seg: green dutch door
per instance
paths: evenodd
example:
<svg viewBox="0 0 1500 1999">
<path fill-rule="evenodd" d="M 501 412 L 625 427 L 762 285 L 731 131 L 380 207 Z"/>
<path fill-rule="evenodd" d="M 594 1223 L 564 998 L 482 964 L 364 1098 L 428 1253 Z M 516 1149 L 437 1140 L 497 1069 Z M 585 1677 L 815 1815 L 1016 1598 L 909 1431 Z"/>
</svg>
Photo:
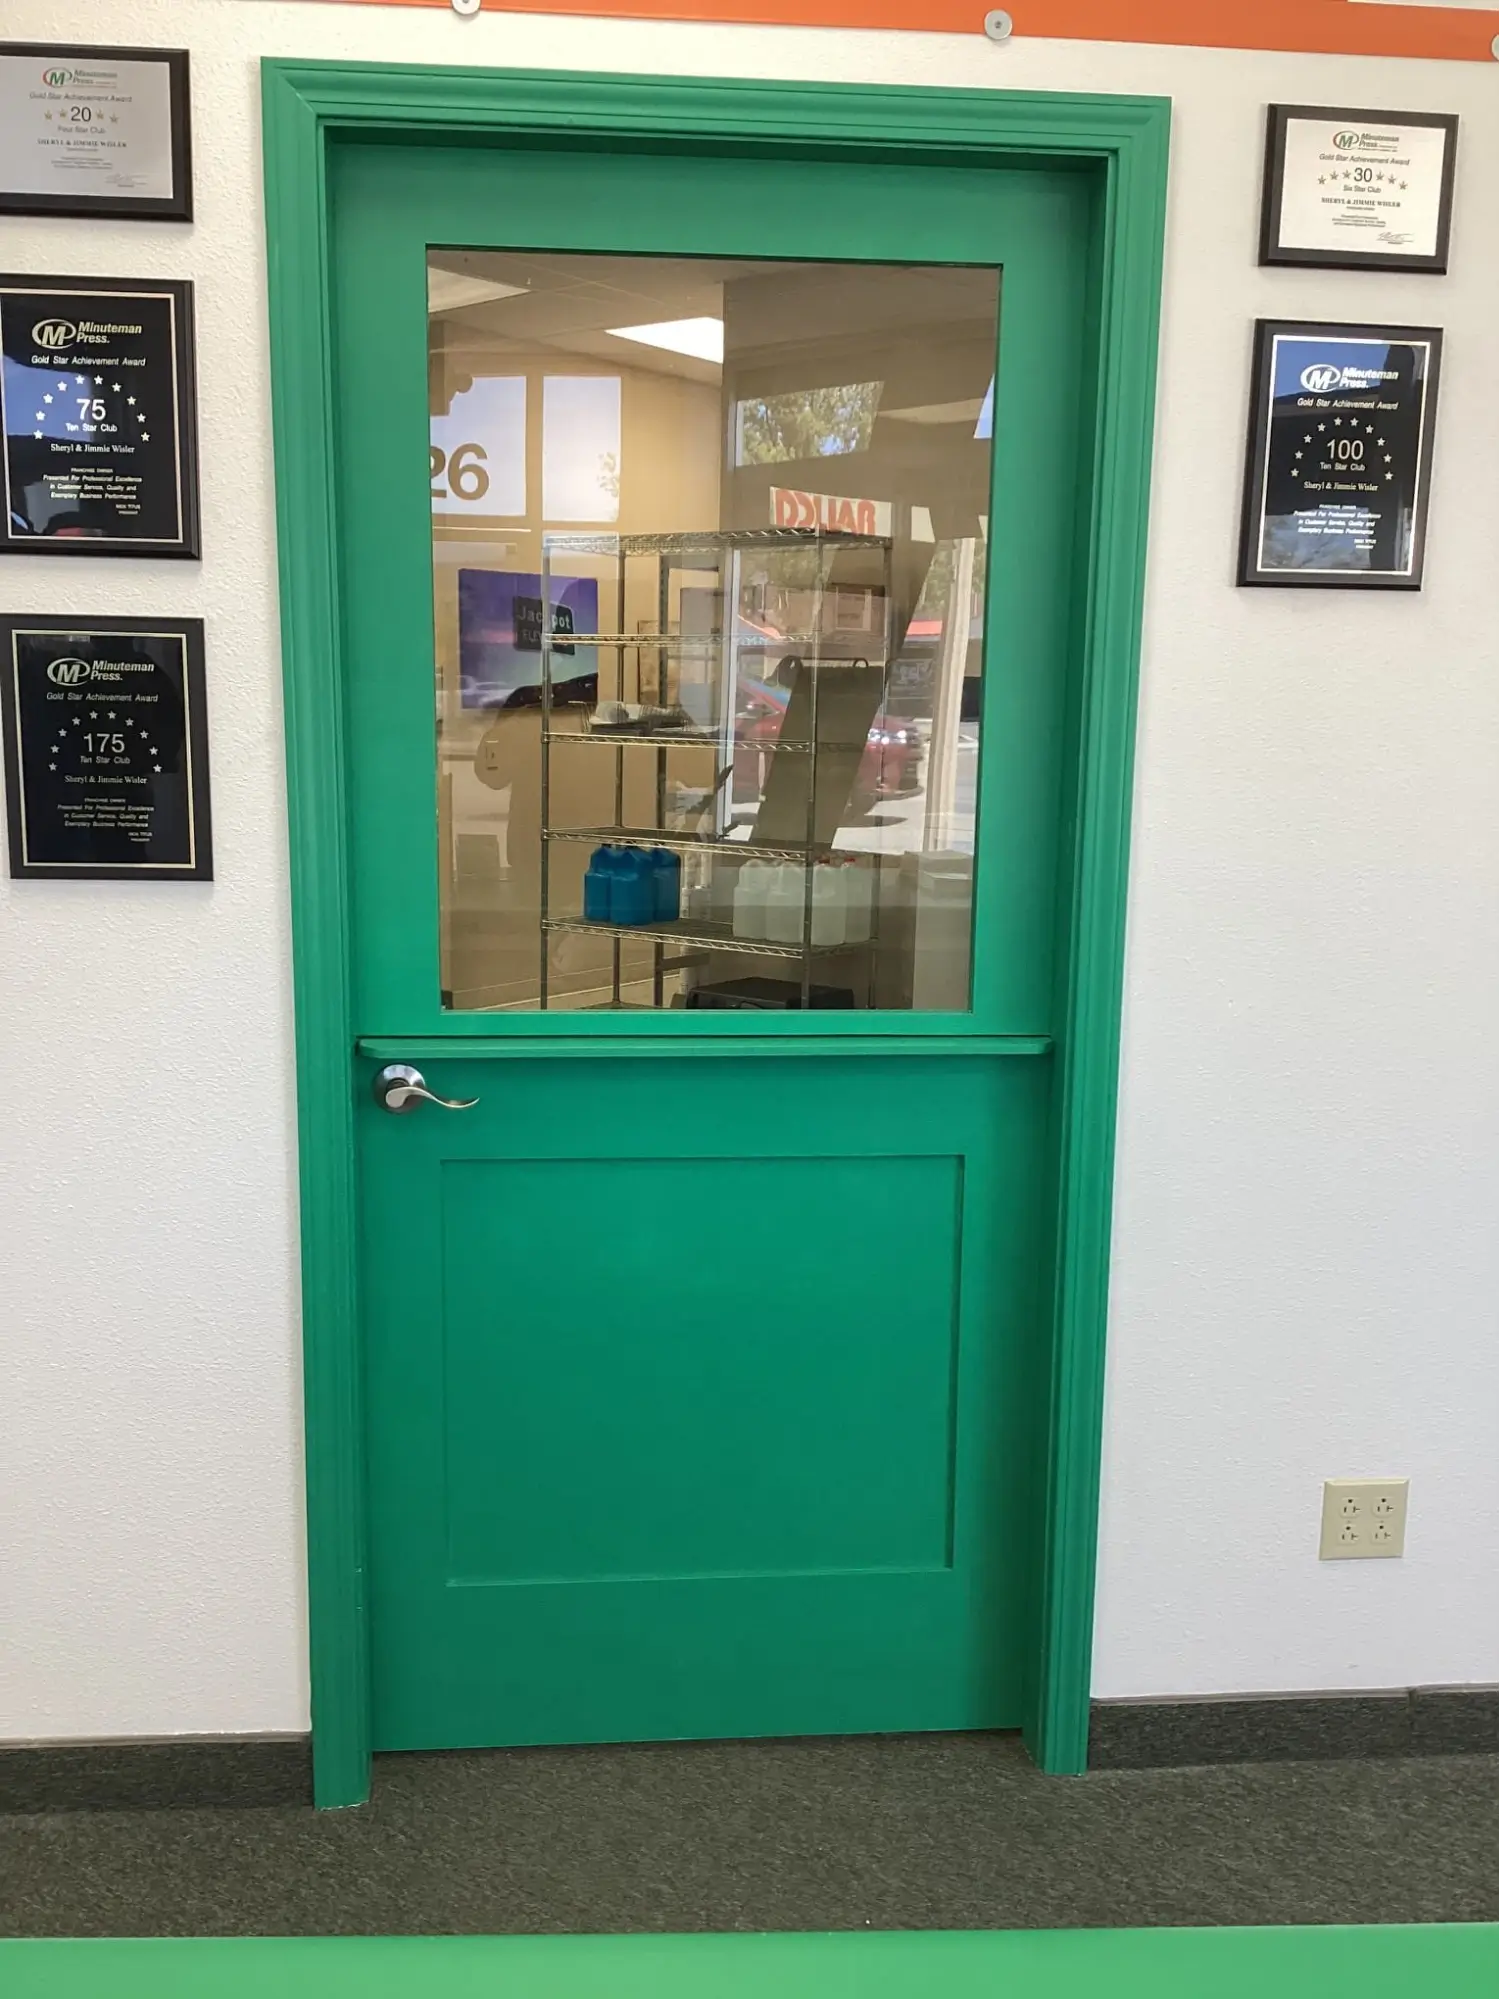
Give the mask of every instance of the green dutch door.
<svg viewBox="0 0 1500 1999">
<path fill-rule="evenodd" d="M 1050 1252 L 1047 1148 L 1075 500 L 1090 194 L 1078 176 L 758 158 L 368 147 L 334 157 L 335 354 L 346 637 L 374 1736 L 378 1748 L 1013 1727 L 1036 1602 L 1035 1487 Z"/>
</svg>

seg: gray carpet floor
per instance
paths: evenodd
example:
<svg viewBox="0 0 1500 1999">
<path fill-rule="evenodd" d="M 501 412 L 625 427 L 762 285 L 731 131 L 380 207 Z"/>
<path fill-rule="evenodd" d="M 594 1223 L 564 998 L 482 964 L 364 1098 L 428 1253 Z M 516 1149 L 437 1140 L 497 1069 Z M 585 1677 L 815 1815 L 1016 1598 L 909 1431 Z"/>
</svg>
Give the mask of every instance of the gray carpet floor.
<svg viewBox="0 0 1500 1999">
<path fill-rule="evenodd" d="M 1012 1737 L 928 1737 L 397 1755 L 379 1759 L 373 1803 L 357 1811 L 321 1814 L 293 1807 L 51 1813 L 0 1818 L 0 1934 L 15 1936 L 586 1932 L 1427 1922 L 1494 1918 L 1496 1759 L 1476 1756 L 1118 1771 L 1065 1780 L 1039 1776 Z"/>
</svg>

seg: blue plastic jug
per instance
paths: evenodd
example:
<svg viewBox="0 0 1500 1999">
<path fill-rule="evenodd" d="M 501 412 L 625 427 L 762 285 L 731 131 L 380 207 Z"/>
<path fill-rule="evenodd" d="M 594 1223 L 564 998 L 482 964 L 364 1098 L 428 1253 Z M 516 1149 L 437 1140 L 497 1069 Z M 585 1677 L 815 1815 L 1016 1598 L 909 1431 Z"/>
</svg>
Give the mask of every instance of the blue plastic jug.
<svg viewBox="0 0 1500 1999">
<path fill-rule="evenodd" d="M 657 922 L 678 920 L 681 912 L 681 861 L 678 853 L 657 847 L 650 852 L 654 885 L 654 917 Z"/>
<path fill-rule="evenodd" d="M 617 859 L 611 881 L 611 922 L 620 925 L 650 925 L 655 919 L 655 872 L 650 854 L 642 848 L 627 847 L 617 850 Z"/>
<path fill-rule="evenodd" d="M 583 884 L 583 914 L 585 921 L 612 922 L 613 887 L 619 872 L 620 850 L 605 844 L 594 851 L 590 858 Z"/>
</svg>

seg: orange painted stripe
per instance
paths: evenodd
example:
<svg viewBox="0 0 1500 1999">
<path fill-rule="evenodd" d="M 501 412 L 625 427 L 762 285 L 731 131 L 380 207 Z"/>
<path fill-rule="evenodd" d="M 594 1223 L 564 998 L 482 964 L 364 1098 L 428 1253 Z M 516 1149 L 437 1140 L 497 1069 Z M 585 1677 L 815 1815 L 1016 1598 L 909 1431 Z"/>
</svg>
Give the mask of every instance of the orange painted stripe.
<svg viewBox="0 0 1500 1999">
<path fill-rule="evenodd" d="M 1360 0 L 1011 0 L 1016 35 L 1029 37 L 1463 61 L 1490 61 L 1500 18 L 1496 11 L 1408 5 L 1360 4 Z M 524 0 L 482 0 L 485 12 L 523 12 L 819 27 L 980 33 L 987 0 Z M 448 6 L 451 0 L 359 0 L 359 4 Z"/>
</svg>

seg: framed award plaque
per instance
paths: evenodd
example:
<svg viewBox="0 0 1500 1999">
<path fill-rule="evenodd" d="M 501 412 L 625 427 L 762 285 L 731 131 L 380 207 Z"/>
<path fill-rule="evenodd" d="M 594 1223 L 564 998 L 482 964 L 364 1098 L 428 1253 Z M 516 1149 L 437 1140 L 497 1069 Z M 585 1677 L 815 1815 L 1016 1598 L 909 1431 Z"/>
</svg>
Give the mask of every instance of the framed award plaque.
<svg viewBox="0 0 1500 1999">
<path fill-rule="evenodd" d="M 0 694 L 11 876 L 26 879 L 210 880 L 212 871 L 202 620 L 123 617 L 73 621 L 40 615 L 0 617 Z"/>
<path fill-rule="evenodd" d="M 1248 449 L 1237 582 L 1242 585 L 1400 589 L 1421 588 L 1442 334 L 1440 329 L 1386 325 L 1259 321 L 1256 326 Z"/>
<path fill-rule="evenodd" d="M 1325 107 L 1273 105 L 1269 107 L 1259 263 L 1442 273 L 1447 267 L 1459 121 L 1456 114 L 1346 110 Z"/>
<path fill-rule="evenodd" d="M 188 52 L 180 50 L 75 46 L 61 43 L 0 43 L 0 212 L 189 221 L 192 215 Z"/>
<path fill-rule="evenodd" d="M 0 276 L 0 338 L 5 362 L 0 384 L 0 438 L 6 505 L 0 553 L 196 557 L 200 554 L 195 409 L 192 284 L 188 281 Z"/>
</svg>

